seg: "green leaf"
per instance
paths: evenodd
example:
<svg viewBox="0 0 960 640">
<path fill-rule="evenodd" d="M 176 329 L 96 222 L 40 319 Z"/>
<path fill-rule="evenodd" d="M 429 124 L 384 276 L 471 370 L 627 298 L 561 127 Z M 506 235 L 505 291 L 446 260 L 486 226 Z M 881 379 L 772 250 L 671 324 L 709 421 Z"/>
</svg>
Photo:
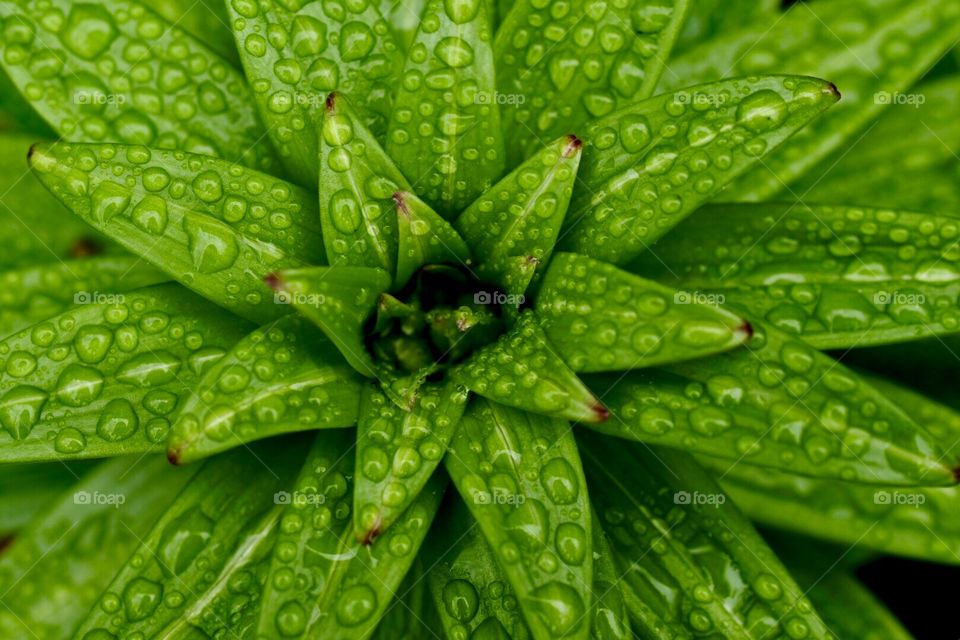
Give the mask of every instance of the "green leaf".
<svg viewBox="0 0 960 640">
<path fill-rule="evenodd" d="M 427 264 L 436 264 L 447 263 L 463 265 L 470 261 L 470 249 L 451 224 L 442 218 L 414 194 L 409 192 L 400 191 L 392 195 L 396 205 L 399 231 L 399 244 L 397 264 L 396 285 L 401 286 L 407 283 L 417 269 Z"/>
<path fill-rule="evenodd" d="M 707 42 L 741 28 L 744 23 L 771 25 L 779 16 L 780 0 L 699 0 L 693 2 L 687 19 L 675 45 L 674 54 L 686 51 L 699 44 Z M 668 75 L 670 69 L 668 64 Z"/>
<path fill-rule="evenodd" d="M 397 590 L 392 602 L 383 614 L 374 633 L 370 636 L 371 640 L 408 640 L 412 638 L 422 638 L 441 637 L 431 629 L 430 620 L 435 614 L 429 602 L 429 595 L 427 587 L 427 577 L 420 556 L 418 556 Z"/>
<path fill-rule="evenodd" d="M 581 142 L 575 136 L 564 136 L 544 148 L 526 161 L 484 194 L 459 215 L 455 222 L 456 227 L 485 264 L 502 265 L 510 262 L 509 258 L 523 258 L 522 264 L 528 264 L 531 257 L 538 262 L 546 263 L 558 238 L 573 190 L 581 155 Z M 518 273 L 515 269 L 504 270 L 505 274 Z M 509 281 L 509 277 L 501 277 L 497 283 Z"/>
<path fill-rule="evenodd" d="M 691 87 L 634 104 L 588 125 L 584 135 L 585 147 L 578 178 L 579 188 L 571 203 L 561 247 L 618 264 L 629 262 L 738 176 L 753 168 L 763 157 L 838 101 L 839 95 L 833 85 L 820 79 L 791 76 L 762 76 Z"/>
<path fill-rule="evenodd" d="M 124 564 L 76 632 L 76 638 L 118 637 L 179 638 L 243 636 L 242 623 L 249 621 L 249 611 L 261 598 L 263 584 L 253 576 L 239 576 L 269 548 L 281 508 L 263 508 L 274 494 L 288 485 L 303 454 L 303 438 L 287 438 L 259 448 L 256 453 L 241 448 L 204 463 L 147 534 L 138 540 L 136 551 Z"/>
<path fill-rule="evenodd" d="M 906 488 L 872 487 L 832 480 L 807 478 L 751 465 L 745 462 L 732 466 L 726 461 L 701 457 L 701 461 L 713 471 L 732 500 L 754 521 L 769 526 L 851 546 L 952 565 L 960 565 L 960 520 L 956 506 L 960 500 L 960 488 Z"/>
<path fill-rule="evenodd" d="M 615 565 L 613 552 L 608 539 L 601 527 L 599 517 L 593 511 L 591 516 L 594 553 L 593 605 L 591 635 L 592 640 L 630 640 L 634 637 L 631 632 L 631 626 L 623 593 L 620 584 L 623 574 Z"/>
<path fill-rule="evenodd" d="M 467 391 L 451 383 L 441 385 L 425 384 L 418 393 L 415 406 L 408 412 L 400 408 L 375 386 L 367 385 L 361 397 L 357 435 L 357 462 L 354 493 L 354 527 L 358 540 L 367 544 L 386 531 L 417 497 L 439 464 L 458 425 L 467 403 Z"/>
<path fill-rule="evenodd" d="M 410 190 L 409 184 L 341 93 L 331 93 L 326 100 L 320 138 L 320 212 L 329 264 L 381 268 L 393 275 L 397 257 L 398 232 L 393 195 L 401 190 Z"/>
<path fill-rule="evenodd" d="M 380 13 L 388 20 L 401 45 L 406 49 L 410 48 L 420 23 L 420 17 L 426 4 L 427 0 L 379 0 Z"/>
<path fill-rule="evenodd" d="M 402 54 L 375 2 L 332 6 L 321 2 L 287 2 L 279 0 L 268 0 L 264 2 L 227 2 L 243 66 L 261 116 L 267 125 L 270 138 L 287 170 L 301 185 L 316 186 L 318 178 L 318 153 L 314 114 L 321 110 L 329 93 L 338 90 L 348 95 L 361 111 L 363 123 L 380 137 L 385 133 L 387 120 L 390 116 L 393 88 L 390 80 L 398 75 L 402 66 Z"/>
<path fill-rule="evenodd" d="M 589 637 L 593 565 L 590 512 L 586 486 L 571 428 L 565 421 L 527 413 L 479 399 L 470 404 L 445 459 L 446 467 L 515 592 L 527 624 L 537 640 Z"/>
<path fill-rule="evenodd" d="M 0 464 L 0 538 L 14 534 L 40 513 L 47 513 L 49 505 L 53 504 L 68 488 L 94 467 L 95 463 L 80 462 L 70 463 L 57 462 L 38 464 Z"/>
<path fill-rule="evenodd" d="M 878 598 L 871 593 L 855 576 L 850 570 L 835 566 L 848 555 L 845 550 L 838 550 L 826 545 L 811 545 L 809 539 L 793 538 L 789 547 L 782 544 L 775 545 L 778 555 L 790 571 L 831 630 L 842 638 L 856 638 L 860 640 L 914 640 L 912 636 Z"/>
<path fill-rule="evenodd" d="M 231 29 L 227 8 L 230 4 L 219 0 L 153 0 L 149 6 L 164 18 L 203 42 L 209 48 L 223 58 L 238 66 L 240 61 Z"/>
<path fill-rule="evenodd" d="M 74 257 L 81 257 L 85 249 L 94 245 L 92 238 L 95 234 L 88 226 L 68 212 L 29 171 L 25 161 L 28 151 L 37 140 L 33 135 L 0 134 L 0 244 L 4 249 L 0 254 L 0 269 L 21 268 Z"/>
<path fill-rule="evenodd" d="M 479 395 L 500 403 L 539 414 L 583 422 L 600 422 L 607 418 L 607 411 L 599 401 L 583 384 L 555 351 L 534 313 L 529 311 L 520 315 L 513 327 L 497 341 L 476 351 L 464 362 L 451 371 L 451 378 Z"/>
<path fill-rule="evenodd" d="M 533 256 L 501 256 L 476 266 L 475 272 L 479 279 L 493 284 L 501 288 L 506 296 L 499 307 L 510 317 L 516 317 L 526 300 L 526 293 L 533 281 L 540 263 L 538 259 Z M 492 297 L 493 292 L 482 292 Z"/>
<path fill-rule="evenodd" d="M 656 254 L 644 254 L 631 269 L 688 292 L 690 296 L 715 300 L 759 318 L 822 349 L 862 347 L 956 332 L 960 324 L 960 247 L 955 240 L 960 233 L 960 222 L 957 217 L 853 207 L 782 204 L 734 204 L 704 207 L 656 245 Z"/>
<path fill-rule="evenodd" d="M 883 112 L 883 116 L 854 145 L 841 147 L 792 186 L 794 192 L 807 200 L 817 202 L 839 202 L 884 208 L 916 209 L 945 212 L 960 209 L 960 195 L 954 195 L 951 206 L 938 206 L 940 176 L 946 176 L 951 192 L 958 194 L 957 171 L 950 172 L 949 167 L 957 167 L 956 151 L 960 150 L 960 121 L 955 117 L 960 108 L 960 73 L 920 84 L 911 90 L 912 104 L 895 105 Z"/>
<path fill-rule="evenodd" d="M 531 634 L 516 606 L 516 595 L 482 533 L 461 500 L 446 504 L 442 518 L 433 529 L 427 547 L 436 557 L 429 557 L 431 567 L 427 579 L 433 606 L 439 614 L 445 637 L 497 638 L 516 640 L 530 640 Z"/>
<path fill-rule="evenodd" d="M 556 255 L 546 272 L 536 300 L 536 312 L 552 345 L 573 370 L 586 372 L 625 370 L 701 357 L 735 348 L 747 342 L 753 333 L 750 322 L 705 300 L 703 305 L 691 292 L 673 290 L 599 261 L 577 254 L 561 253 Z"/>
<path fill-rule="evenodd" d="M 695 361 L 670 365 L 662 369 L 631 373 L 624 377 L 589 378 L 590 387 L 603 398 L 615 418 L 596 428 L 608 434 L 726 458 L 731 468 L 743 462 L 807 475 L 870 484 L 941 486 L 954 483 L 953 459 L 945 459 L 941 447 L 914 419 L 883 392 L 838 362 L 796 339 L 764 325 L 745 349 Z"/>
<path fill-rule="evenodd" d="M 134 253 L 208 299 L 256 323 L 279 318 L 285 309 L 276 305 L 262 278 L 272 271 L 322 261 L 320 231 L 313 196 L 290 183 L 210 157 L 133 146 L 62 144 L 34 146 L 28 159 L 40 180 L 78 216 Z"/>
<path fill-rule="evenodd" d="M 99 299 L 108 300 L 115 299 L 118 293 L 168 281 L 170 277 L 134 257 L 123 254 L 49 263 L 0 273 L 0 288 L 4 292 L 0 299 L 0 336 L 6 336 L 63 312 L 75 303 L 88 303 Z"/>
<path fill-rule="evenodd" d="M 798 587 L 748 521 L 692 458 L 680 452 L 650 449 L 584 433 L 581 448 L 594 506 L 608 535 L 623 576 L 619 582 L 630 605 L 634 631 L 652 639 L 700 636 L 711 630 L 730 640 L 749 640 L 753 638 L 802 636 L 801 631 L 817 638 L 836 639 L 809 606 Z"/>
<path fill-rule="evenodd" d="M 361 379 L 345 361 L 332 343 L 304 317 L 294 314 L 260 328 L 243 338 L 220 360 L 208 368 L 181 405 L 167 441 L 167 457 L 176 464 L 188 463 L 243 444 L 282 433 L 352 426 L 356 423 Z"/>
<path fill-rule="evenodd" d="M 291 494 L 279 494 L 278 499 L 285 503 L 280 530 L 260 614 L 258 637 L 319 638 L 326 640 L 363 640 L 371 635 L 416 556 L 439 504 L 445 481 L 436 475 L 390 530 L 367 546 L 356 541 L 351 512 L 353 463 L 353 431 L 320 431 Z M 302 576 L 307 582 L 294 581 L 294 575 Z"/>
<path fill-rule="evenodd" d="M 0 634 L 5 638 L 33 638 L 37 640 L 61 640 L 71 635 L 76 626 L 97 603 L 97 599 L 110 582 L 117 567 L 126 560 L 180 491 L 194 476 L 193 471 L 172 469 L 160 456 L 143 458 L 125 457 L 109 461 L 87 474 L 19 534 L 0 562 Z M 107 608 L 120 604 L 120 599 L 106 598 L 100 602 Z"/>
<path fill-rule="evenodd" d="M 421 196 L 445 218 L 452 217 L 483 193 L 504 171 L 505 161 L 499 109 L 494 100 L 496 93 L 492 44 L 493 39 L 490 3 L 486 0 L 428 0 L 422 14 L 419 28 L 409 51 L 397 93 L 386 142 L 387 150 Z"/>
<path fill-rule="evenodd" d="M 272 275 L 267 279 L 278 294 L 280 300 L 291 305 L 321 329 L 355 370 L 368 377 L 375 377 L 375 367 L 364 340 L 364 327 L 377 305 L 379 297 L 390 286 L 390 277 L 384 270 L 362 267 L 337 266 L 331 267 L 316 267 L 286 271 Z"/>
<path fill-rule="evenodd" d="M 56 135 L 24 98 L 0 65 L 0 131 L 3 135 L 16 134 L 29 134 L 34 140 L 38 137 L 53 139 Z"/>
<path fill-rule="evenodd" d="M 43 10 L 31 4 L 6 0 L 0 3 L 0 20 L 4 24 L 0 47 L 3 68 L 37 111 L 60 135 L 77 142 L 115 142 L 159 147 L 212 155 L 267 171 L 276 164 L 270 146 L 260 144 L 265 132 L 253 106 L 253 95 L 240 72 L 194 37 L 154 13 L 143 4 L 129 0 L 102 0 L 96 4 L 51 0 Z M 56 28 L 46 17 L 56 15 Z"/>
<path fill-rule="evenodd" d="M 174 284 L 166 284 L 108 297 L 105 301 L 79 305 L 56 317 L 0 340 L 0 353 L 5 354 L 0 390 L 0 461 L 25 461 L 101 457 L 162 450 L 173 414 L 185 392 L 191 389 L 211 362 L 220 358 L 250 329 L 237 318 Z"/>
<path fill-rule="evenodd" d="M 576 130 L 589 120 L 605 116 L 635 101 L 652 96 L 691 3 L 687 0 L 659 0 L 655 2 L 624 2 L 613 5 L 596 5 L 587 0 L 574 0 L 568 3 L 519 1 L 506 16 L 498 31 L 494 45 L 499 93 L 490 100 L 501 104 L 509 166 L 514 166 L 549 140 Z"/>
<path fill-rule="evenodd" d="M 742 177 L 724 196 L 730 200 L 763 200 L 775 195 L 837 151 L 850 148 L 863 128 L 873 123 L 895 95 L 903 95 L 960 37 L 960 5 L 932 0 L 854 0 L 816 4 L 802 2 L 794 4 L 785 16 L 771 24 L 760 22 L 709 42 L 669 62 L 673 73 L 664 78 L 667 89 L 728 77 L 772 73 L 790 73 L 829 77 L 848 97 L 817 124 L 798 134 L 790 143 L 764 159 L 763 168 Z"/>
</svg>

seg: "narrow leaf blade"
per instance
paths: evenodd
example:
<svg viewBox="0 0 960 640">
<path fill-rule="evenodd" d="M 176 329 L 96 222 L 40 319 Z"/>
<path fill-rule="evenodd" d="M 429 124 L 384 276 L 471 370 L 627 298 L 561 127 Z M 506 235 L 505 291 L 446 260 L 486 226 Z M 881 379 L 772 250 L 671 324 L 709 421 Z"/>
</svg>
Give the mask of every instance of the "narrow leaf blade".
<svg viewBox="0 0 960 640">
<path fill-rule="evenodd" d="M 466 265 L 470 260 L 470 249 L 451 224 L 442 218 L 425 203 L 412 193 L 400 191 L 393 195 L 397 210 L 399 237 L 396 284 L 399 288 L 406 283 L 419 267 L 429 264 L 439 264 L 448 263 L 458 265 Z"/>
</svg>

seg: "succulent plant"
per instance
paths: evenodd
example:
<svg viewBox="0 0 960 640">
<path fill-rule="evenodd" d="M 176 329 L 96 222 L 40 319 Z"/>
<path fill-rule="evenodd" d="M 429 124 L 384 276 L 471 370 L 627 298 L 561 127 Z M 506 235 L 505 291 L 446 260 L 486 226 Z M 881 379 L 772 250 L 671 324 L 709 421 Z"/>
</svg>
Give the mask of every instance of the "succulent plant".
<svg viewBox="0 0 960 640">
<path fill-rule="evenodd" d="M 951 336 L 960 332 L 959 61 L 947 54 L 960 38 L 960 4 L 946 0 L 823 0 L 795 3 L 737 0 L 313 0 L 139 1 L 0 0 L 0 278 L 0 535 L 0 637 L 83 640 L 448 638 L 452 640 L 910 638 L 906 630 L 854 576 L 854 548 L 960 564 L 960 521 L 957 517 L 960 421 L 942 379 L 921 381 L 920 370 L 955 372 Z"/>
</svg>

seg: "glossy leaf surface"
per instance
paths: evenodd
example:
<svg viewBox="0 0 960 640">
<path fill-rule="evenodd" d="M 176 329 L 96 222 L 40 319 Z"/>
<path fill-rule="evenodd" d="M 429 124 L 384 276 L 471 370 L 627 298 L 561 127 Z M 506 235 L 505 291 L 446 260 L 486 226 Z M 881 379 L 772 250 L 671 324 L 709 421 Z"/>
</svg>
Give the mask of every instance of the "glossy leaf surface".
<svg viewBox="0 0 960 640">
<path fill-rule="evenodd" d="M 0 345 L 5 356 L 0 385 L 0 460 L 22 461 L 101 457 L 162 449 L 174 413 L 183 395 L 191 389 L 211 363 L 221 358 L 250 329 L 237 318 L 173 283 L 130 292 L 103 302 L 78 305 L 60 315 L 7 337 Z"/>
<path fill-rule="evenodd" d="M 626 370 L 696 358 L 736 348 L 746 342 L 752 334 L 752 327 L 746 320 L 688 291 L 673 290 L 594 259 L 577 254 L 561 253 L 556 256 L 547 270 L 535 304 L 536 312 L 552 345 L 575 371 L 605 371 Z"/>
<path fill-rule="evenodd" d="M 30 157 L 31 168 L 44 184 L 79 217 L 196 292 L 247 319 L 261 323 L 281 316 L 284 309 L 273 304 L 273 297 L 261 279 L 273 270 L 322 261 L 323 253 L 314 197 L 288 182 L 214 158 L 177 152 L 152 150 L 135 146 L 60 144 L 33 147 Z"/>
<path fill-rule="evenodd" d="M 276 164 L 270 147 L 259 143 L 265 132 L 253 106 L 253 96 L 239 71 L 199 41 L 138 2 L 127 0 L 102 0 L 96 4 L 57 0 L 50 2 L 6 0 L 0 4 L 0 19 L 5 24 L 0 44 L 0 56 L 4 68 L 18 88 L 57 133 L 77 142 L 114 142 L 188 151 L 216 156 L 263 170 L 269 170 Z"/>
<path fill-rule="evenodd" d="M 0 468 L 0 537 L 11 535 L 26 525 L 39 513 L 46 511 L 49 506 L 62 497 L 63 492 L 94 467 L 96 463 L 75 462 L 71 463 L 53 462 L 49 463 L 3 464 Z"/>
<path fill-rule="evenodd" d="M 243 338 L 221 359 L 207 369 L 181 406 L 167 442 L 167 456 L 175 463 L 187 463 L 252 441 L 287 432 L 352 426 L 356 421 L 360 390 L 360 377 L 346 362 L 331 342 L 305 318 L 294 314 L 260 328 Z"/>
<path fill-rule="evenodd" d="M 621 109 L 600 120 L 589 123 L 584 132 L 585 147 L 578 180 L 580 186 L 571 203 L 561 247 L 621 265 L 634 258 L 738 176 L 762 162 L 762 158 L 840 99 L 835 86 L 822 80 L 797 76 L 764 76 L 696 86 L 652 98 Z"/>
<path fill-rule="evenodd" d="M 535 639 L 588 638 L 590 629 L 593 564 L 590 513 L 586 486 L 571 428 L 565 421 L 526 413 L 481 399 L 470 404 L 445 459 L 446 467 L 515 592 L 524 617 Z"/>
<path fill-rule="evenodd" d="M 441 264 L 466 265 L 470 260 L 470 249 L 451 224 L 442 218 L 425 203 L 412 193 L 400 191 L 392 195 L 396 206 L 399 231 L 398 236 L 398 251 L 396 283 L 399 287 L 407 282 L 417 269 L 428 264 Z"/>
</svg>

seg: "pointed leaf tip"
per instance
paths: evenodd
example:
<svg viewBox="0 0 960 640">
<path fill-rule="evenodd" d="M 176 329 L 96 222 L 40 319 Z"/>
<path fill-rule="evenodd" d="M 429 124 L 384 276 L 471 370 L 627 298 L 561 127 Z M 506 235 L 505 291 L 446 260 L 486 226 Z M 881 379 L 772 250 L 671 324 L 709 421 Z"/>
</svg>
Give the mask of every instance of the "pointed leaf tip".
<svg viewBox="0 0 960 640">
<path fill-rule="evenodd" d="M 579 153 L 582 149 L 583 144 L 582 140 L 573 134 L 569 134 L 566 136 L 567 144 L 562 154 L 564 158 L 570 158 Z"/>
</svg>

